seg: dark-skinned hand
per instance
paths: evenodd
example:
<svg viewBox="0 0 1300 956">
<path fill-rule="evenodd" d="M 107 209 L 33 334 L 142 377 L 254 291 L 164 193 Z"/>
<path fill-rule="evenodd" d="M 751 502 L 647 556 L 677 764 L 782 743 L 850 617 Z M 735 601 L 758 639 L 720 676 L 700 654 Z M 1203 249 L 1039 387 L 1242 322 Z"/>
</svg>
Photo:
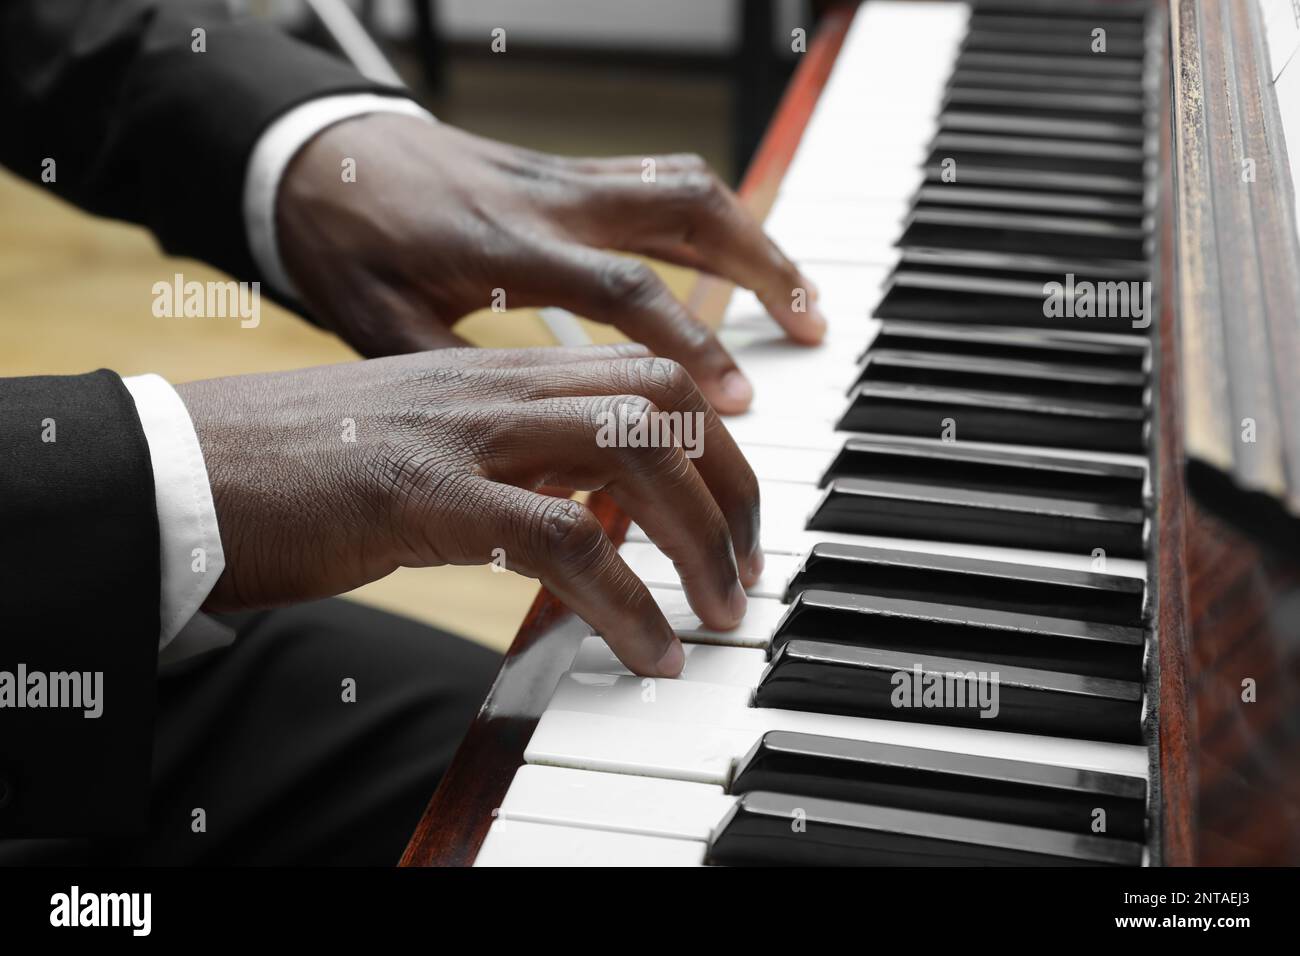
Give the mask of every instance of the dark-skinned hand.
<svg viewBox="0 0 1300 956">
<path fill-rule="evenodd" d="M 507 568 L 538 579 L 602 635 L 625 665 L 643 676 L 677 676 L 684 661 L 681 645 L 646 588 L 627 567 L 591 512 L 579 502 L 538 493 L 539 488 L 605 489 L 675 563 L 692 607 L 706 625 L 723 630 L 736 626 L 746 609 L 743 588 L 761 572 L 757 480 L 716 414 L 682 366 L 629 345 L 580 349 L 449 349 L 284 372 L 198 381 L 177 387 L 197 430 L 212 486 L 227 566 L 204 606 L 210 610 L 260 608 L 337 594 L 385 576 L 398 567 L 484 564 L 503 554 Z M 611 412 L 632 420 L 661 411 L 703 416 L 702 456 L 689 458 L 682 447 L 603 447 L 598 434 Z"/>
<path fill-rule="evenodd" d="M 754 291 L 775 320 L 798 342 L 816 343 L 826 330 L 812 286 L 766 236 L 756 221 L 698 157 L 685 155 L 573 160 L 513 147 L 412 117 L 373 113 L 337 124 L 311 139 L 290 164 L 277 194 L 277 240 L 287 271 L 312 314 L 365 356 L 390 355 L 462 344 L 450 327 L 468 313 L 498 305 L 502 289 L 506 308 L 556 306 L 613 326 L 658 355 L 680 361 L 718 411 L 727 414 L 745 410 L 752 397 L 752 387 L 711 331 L 691 315 L 644 262 L 619 253 L 635 253 L 716 274 Z M 341 165 L 351 159 L 356 181 L 345 182 Z M 653 160 L 653 181 L 647 181 L 647 160 Z"/>
</svg>

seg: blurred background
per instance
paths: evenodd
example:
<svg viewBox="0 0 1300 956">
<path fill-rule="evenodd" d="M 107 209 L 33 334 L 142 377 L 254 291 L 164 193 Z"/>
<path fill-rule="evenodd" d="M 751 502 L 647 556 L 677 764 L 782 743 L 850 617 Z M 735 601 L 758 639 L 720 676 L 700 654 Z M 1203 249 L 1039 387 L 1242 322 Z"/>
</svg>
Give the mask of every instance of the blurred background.
<svg viewBox="0 0 1300 956">
<path fill-rule="evenodd" d="M 483 135 L 563 155 L 601 155 L 697 151 L 734 185 L 752 154 L 796 62 L 790 31 L 801 26 L 811 38 L 817 6 L 809 0 L 300 0 L 249 0 L 231 4 L 301 38 L 379 70 L 389 62 L 420 101 L 442 120 Z M 345 345 L 263 298 L 261 326 L 243 330 L 235 323 L 154 318 L 151 312 L 153 284 L 178 272 L 200 282 L 220 277 L 208 266 L 164 256 L 142 229 L 90 217 L 0 170 L 0 375 L 71 374 L 106 366 L 124 375 L 154 371 L 174 382 L 345 361 L 355 357 Z M 482 568 L 404 570 L 351 594 L 351 598 L 419 618 L 502 650 L 507 647 L 537 590 L 535 582 Z M 476 344 L 501 347 L 552 344 L 555 338 L 534 312 L 471 315 L 457 329 Z M 694 275 L 663 267 L 671 287 L 684 297 Z M 493 29 L 505 29 L 506 52 L 492 52 Z M 587 324 L 594 340 L 611 340 L 608 330 Z"/>
</svg>

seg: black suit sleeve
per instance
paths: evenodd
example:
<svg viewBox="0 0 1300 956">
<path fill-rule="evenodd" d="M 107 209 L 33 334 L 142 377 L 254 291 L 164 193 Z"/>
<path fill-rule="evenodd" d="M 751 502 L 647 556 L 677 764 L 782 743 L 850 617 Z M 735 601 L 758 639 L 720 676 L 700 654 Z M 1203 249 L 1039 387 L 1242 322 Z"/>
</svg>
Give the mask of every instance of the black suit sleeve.
<svg viewBox="0 0 1300 956">
<path fill-rule="evenodd" d="M 0 379 L 0 836 L 108 835 L 139 830 L 147 818 L 159 628 L 159 536 L 150 453 L 131 397 L 117 374 L 102 370 L 88 375 Z M 83 692 L 79 707 L 52 707 L 54 702 L 74 703 L 73 686 Z"/>
<path fill-rule="evenodd" d="M 328 94 L 365 91 L 398 92 L 367 80 L 346 64 L 292 40 L 268 25 L 233 19 L 223 0 L 0 0 L 0 162 L 20 175 L 39 183 L 49 160 L 54 160 L 52 190 L 88 211 L 149 226 L 167 252 L 203 259 L 242 279 L 259 279 L 244 235 L 241 208 L 245 166 L 259 134 L 278 116 L 299 103 Z M 195 50 L 194 30 L 204 30 L 204 52 Z"/>
</svg>

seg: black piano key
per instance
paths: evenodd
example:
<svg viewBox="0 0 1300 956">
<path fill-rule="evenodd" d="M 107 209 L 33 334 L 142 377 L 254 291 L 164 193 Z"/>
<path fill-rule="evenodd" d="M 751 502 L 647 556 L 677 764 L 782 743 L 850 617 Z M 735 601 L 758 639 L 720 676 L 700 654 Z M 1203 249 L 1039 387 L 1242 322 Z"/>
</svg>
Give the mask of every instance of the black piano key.
<svg viewBox="0 0 1300 956">
<path fill-rule="evenodd" d="M 1149 425 L 1142 405 L 1088 401 L 1026 394 L 954 389 L 887 382 L 869 382 L 856 386 L 847 409 L 836 426 L 841 431 L 942 438 L 946 428 L 954 428 L 957 440 L 1132 453 L 1144 452 Z"/>
<path fill-rule="evenodd" d="M 958 55 L 955 65 L 956 70 L 972 69 L 996 72 L 1036 72 L 1080 77 L 1121 78 L 1140 82 L 1143 74 L 1143 65 L 1141 61 L 1095 55 L 1077 56 L 1047 55 L 1001 51 L 963 50 Z"/>
<path fill-rule="evenodd" d="M 969 52 L 1023 54 L 1032 56 L 1099 57 L 1104 55 L 1094 48 L 1093 29 L 1074 29 L 1058 26 L 1054 29 L 1039 32 L 1007 31 L 977 25 L 966 33 L 961 49 Z M 1144 40 L 1141 36 L 1123 35 L 1111 36 L 1108 32 L 1105 37 L 1105 58 L 1140 62 L 1144 51 Z"/>
<path fill-rule="evenodd" d="M 968 21 L 968 29 L 1004 32 L 1042 33 L 1046 32 L 1077 31 L 1088 33 L 1099 27 L 1106 30 L 1108 35 L 1122 36 L 1131 39 L 1144 36 L 1146 28 L 1141 12 L 1132 17 L 1118 18 L 1106 15 L 1099 9 L 1096 16 L 1065 16 L 1059 10 L 1044 14 L 1024 4 L 1014 5 L 1008 10 L 998 11 L 990 9 L 986 4 L 976 4 Z"/>
<path fill-rule="evenodd" d="M 819 485 L 825 488 L 831 481 L 846 478 L 872 478 L 1020 494 L 1056 497 L 1136 508 L 1143 506 L 1147 471 L 1139 465 L 1083 458 L 1027 454 L 1001 450 L 973 443 L 879 436 L 849 438 L 821 477 Z"/>
<path fill-rule="evenodd" d="M 964 185 L 986 185 L 1009 188 L 1024 188 L 1033 190 L 1108 194 L 1141 198 L 1146 186 L 1142 180 L 1131 175 L 1123 175 L 1042 169 L 1020 168 L 986 158 L 980 159 L 967 157 L 961 162 L 957 170 L 957 180 Z M 926 183 L 948 182 L 949 171 L 942 163 L 947 155 L 934 155 L 923 165 Z"/>
<path fill-rule="evenodd" d="M 912 652 L 931 656 L 981 660 L 996 664 L 1132 681 L 1143 679 L 1145 644 L 1141 628 L 992 609 L 831 591 L 807 590 L 796 596 L 772 637 L 772 652 L 796 639 Z"/>
<path fill-rule="evenodd" d="M 963 167 L 967 165 L 1019 171 L 1094 176 L 1102 175 L 1123 178 L 1140 187 L 1144 185 L 1144 166 L 1147 158 L 1141 145 L 1087 142 L 1072 140 L 939 132 L 931 141 L 926 166 L 939 165 L 948 158 L 956 161 L 956 182 L 963 182 Z"/>
<path fill-rule="evenodd" d="M 728 791 L 736 795 L 765 791 L 984 820 L 1091 835 L 1097 809 L 1105 812 L 1104 838 L 1134 841 L 1144 840 L 1147 786 L 1142 778 L 1020 761 L 783 731 L 768 731 L 736 766 Z"/>
<path fill-rule="evenodd" d="M 1077 299 L 1073 309 L 1065 293 L 1052 302 L 1045 284 L 1027 279 L 992 278 L 901 266 L 885 281 L 883 295 L 874 312 L 874 318 L 964 322 L 1115 334 L 1143 332 L 1152 325 L 1151 296 L 1141 280 L 1120 281 L 1094 286 L 1093 303 L 1085 308 Z M 1055 280 L 1064 289 L 1066 283 Z"/>
<path fill-rule="evenodd" d="M 874 344 L 867 351 L 854 384 L 870 382 L 894 382 L 962 389 L 972 389 L 1143 405 L 1147 399 L 1147 376 L 1140 371 L 1106 369 L 1064 362 L 1049 362 L 1012 358 L 979 357 L 930 350 L 914 351 L 893 349 Z"/>
<path fill-rule="evenodd" d="M 1068 120 L 1075 119 L 1096 120 L 1104 118 L 1127 129 L 1142 130 L 1146 104 L 1140 94 L 1045 90 L 1002 90 L 963 86 L 950 86 L 945 93 L 941 108 L 944 113 L 957 109 L 969 109 L 979 112 L 1046 117 Z"/>
<path fill-rule="evenodd" d="M 1143 92 L 1142 80 L 1136 77 L 1112 77 L 1067 75 L 1049 72 L 965 67 L 958 64 L 949 78 L 947 89 L 979 89 L 1020 91 L 1024 90 L 1090 94 L 1094 93 L 1121 96 L 1141 96 Z"/>
<path fill-rule="evenodd" d="M 741 796 L 712 835 L 707 856 L 708 864 L 727 866 L 761 865 L 790 866 L 992 866 L 1142 865 L 1145 851 L 1139 843 L 896 808 L 757 791 Z"/>
<path fill-rule="evenodd" d="M 1108 282 L 1140 282 L 1150 279 L 1150 266 L 1145 260 L 1120 260 L 1018 253 L 1014 254 L 997 251 L 914 246 L 901 249 L 899 270 L 915 275 L 932 273 L 952 277 L 971 277 L 990 280 L 1019 280 L 1035 283 L 1040 290 L 1049 282 L 1061 282 L 1063 276 L 1075 275 L 1076 285 L 1083 281 L 1099 286 Z"/>
<path fill-rule="evenodd" d="M 1137 627 L 1142 626 L 1147 610 L 1145 581 L 1129 576 L 854 545 L 826 543 L 813 546 L 787 585 L 784 600 L 788 604 L 805 591 L 814 589 L 943 603 Z"/>
<path fill-rule="evenodd" d="M 937 485 L 869 479 L 848 478 L 832 481 L 807 523 L 808 530 L 960 542 L 1084 554 L 1100 549 L 1114 557 L 1141 558 L 1145 551 L 1145 516 L 1142 509 L 1083 501 Z"/>
<path fill-rule="evenodd" d="M 969 659 L 928 656 L 905 651 L 792 639 L 776 650 L 753 695 L 756 707 L 846 715 L 1133 744 L 1143 741 L 1143 687 L 1136 682 L 1017 667 Z"/>
<path fill-rule="evenodd" d="M 1002 252 L 1128 259 L 1141 259 L 1148 236 L 1140 224 L 1077 216 L 1054 216 L 1021 212 L 976 210 L 943 206 L 915 208 L 906 217 L 903 234 L 896 244 L 905 248 L 911 246 L 969 248 Z"/>
<path fill-rule="evenodd" d="M 1061 362 L 1073 365 L 1146 373 L 1149 367 L 1150 352 L 1147 340 L 1135 337 L 1115 338 L 1045 330 L 966 326 L 956 329 L 950 324 L 900 321 L 884 321 L 868 351 L 873 348 L 936 352 L 951 354 L 1045 362 Z"/>
<path fill-rule="evenodd" d="M 944 132 L 994 134 L 1003 134 L 1015 136 L 1035 136 L 1060 139 L 1065 138 L 1123 143 L 1141 143 L 1146 134 L 1140 126 L 1075 117 L 1051 117 L 1014 115 L 988 110 L 950 109 L 944 111 L 939 121 L 939 131 Z"/>
<path fill-rule="evenodd" d="M 1127 199 L 1108 196 L 1071 193 L 1049 193 L 1010 189 L 968 187 L 955 183 L 924 184 L 913 197 L 913 204 L 922 208 L 930 206 L 965 207 L 985 209 L 1018 210 L 1056 215 L 1078 215 L 1140 224 L 1147 213 L 1142 203 Z"/>
</svg>

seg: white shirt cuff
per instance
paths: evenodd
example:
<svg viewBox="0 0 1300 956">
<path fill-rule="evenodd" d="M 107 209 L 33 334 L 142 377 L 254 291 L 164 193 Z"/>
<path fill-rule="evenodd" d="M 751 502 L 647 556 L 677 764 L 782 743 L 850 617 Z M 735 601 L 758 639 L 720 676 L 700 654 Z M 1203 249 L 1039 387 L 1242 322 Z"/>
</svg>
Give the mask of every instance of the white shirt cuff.
<svg viewBox="0 0 1300 956">
<path fill-rule="evenodd" d="M 283 295 L 296 298 L 297 294 L 280 257 L 275 224 L 276 200 L 279 184 L 291 160 L 304 145 L 324 129 L 344 120 L 375 112 L 395 112 L 423 118 L 436 122 L 433 116 L 413 101 L 400 96 L 368 93 L 327 96 L 306 102 L 288 111 L 271 123 L 258 140 L 250 154 L 243 194 L 243 210 L 246 233 L 253 259 L 268 284 Z"/>
<path fill-rule="evenodd" d="M 199 440 L 185 405 L 170 384 L 158 375 L 149 374 L 122 379 L 134 400 L 150 452 L 159 525 L 161 582 L 159 651 L 163 650 L 199 609 L 224 569 L 224 557 L 210 484 Z"/>
</svg>

